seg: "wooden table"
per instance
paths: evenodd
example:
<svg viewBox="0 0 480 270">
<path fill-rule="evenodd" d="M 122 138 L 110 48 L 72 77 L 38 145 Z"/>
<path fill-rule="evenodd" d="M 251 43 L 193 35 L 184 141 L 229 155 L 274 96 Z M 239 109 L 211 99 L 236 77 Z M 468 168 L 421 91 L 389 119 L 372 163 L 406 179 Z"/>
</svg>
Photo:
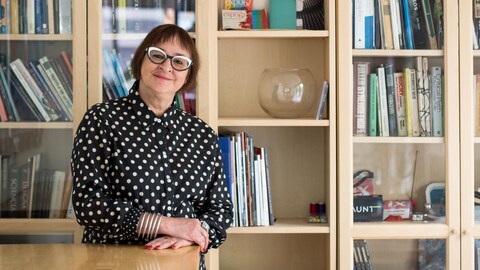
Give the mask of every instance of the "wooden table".
<svg viewBox="0 0 480 270">
<path fill-rule="evenodd" d="M 114 245 L 92 244 L 16 244 L 12 245 L 0 245 L 0 269 L 12 269 L 16 270 L 25 269 L 113 269 L 133 269 L 186 270 L 199 270 L 200 251 L 198 246 L 194 246 L 186 247 L 175 250 L 170 249 L 162 250 L 146 250 L 140 245 Z"/>
</svg>

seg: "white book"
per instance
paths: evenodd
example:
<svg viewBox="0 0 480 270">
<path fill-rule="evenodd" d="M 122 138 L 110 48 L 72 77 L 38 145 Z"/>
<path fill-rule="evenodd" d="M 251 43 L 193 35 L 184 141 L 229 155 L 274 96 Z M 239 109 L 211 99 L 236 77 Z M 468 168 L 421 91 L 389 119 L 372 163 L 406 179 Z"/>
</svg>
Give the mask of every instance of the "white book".
<svg viewBox="0 0 480 270">
<path fill-rule="evenodd" d="M 421 57 L 421 61 L 417 59 L 417 67 L 421 67 L 422 71 L 417 73 L 421 77 L 416 79 L 420 82 L 416 85 L 420 85 L 424 86 L 417 89 L 418 95 L 419 118 L 420 128 L 420 136 L 424 136 L 428 137 L 432 135 L 431 132 L 431 108 L 430 101 L 431 103 L 428 75 L 428 59 L 425 57 Z"/>
<path fill-rule="evenodd" d="M 59 0 L 58 3 L 58 20 L 59 34 L 72 34 L 72 0 Z"/>
<path fill-rule="evenodd" d="M 388 109 L 386 84 L 385 69 L 383 65 L 377 68 L 379 88 L 378 96 L 377 94 L 378 100 L 379 113 L 378 115 L 379 127 L 380 127 L 379 131 L 379 135 L 384 137 L 388 137 L 389 135 Z"/>
<path fill-rule="evenodd" d="M 62 171 L 52 171 L 51 173 L 53 174 L 52 179 L 52 191 L 50 201 L 49 218 L 60 218 L 61 206 L 62 201 L 62 197 L 64 189 L 66 173 Z"/>
<path fill-rule="evenodd" d="M 375 18 L 374 9 L 374 4 L 372 0 L 355 0 L 354 19 L 354 48 L 359 49 L 366 49 L 364 48 L 373 49 L 375 34 L 374 22 Z"/>
<path fill-rule="evenodd" d="M 21 62 L 20 58 L 16 60 L 10 63 L 10 67 L 13 72 L 20 82 L 20 83 L 24 89 L 28 96 L 39 112 L 44 120 L 48 122 L 52 120 L 44 107 L 42 103 L 39 99 L 36 94 L 37 91 L 34 91 L 31 86 L 28 82 L 28 80 L 26 76 L 28 74 L 24 74 L 21 70 L 19 62 Z"/>
<path fill-rule="evenodd" d="M 390 0 L 390 12 L 392 28 L 393 44 L 393 48 L 396 49 L 401 49 L 399 37 L 400 30 L 398 29 L 401 28 L 401 23 L 399 26 L 399 13 L 397 13 L 397 9 L 396 0 Z"/>
<path fill-rule="evenodd" d="M 435 66 L 430 69 L 431 87 L 431 98 L 432 132 L 432 136 L 441 137 L 443 136 L 443 109 L 442 86 L 442 80 L 441 67 Z"/>
<path fill-rule="evenodd" d="M 409 101 L 411 108 L 412 132 L 412 136 L 416 137 L 420 136 L 419 118 L 418 111 L 418 105 L 417 78 L 417 74 L 415 69 L 410 69 L 410 103 Z"/>
<path fill-rule="evenodd" d="M 327 96 L 329 88 L 329 85 L 327 81 L 324 81 L 323 84 L 321 96 L 318 108 L 316 114 L 316 119 L 324 119 L 324 115 L 325 105 L 327 101 Z"/>
<path fill-rule="evenodd" d="M 67 93 L 66 89 L 63 86 L 61 82 L 52 65 L 46 56 L 39 59 L 40 64 L 45 72 L 50 81 L 54 88 L 53 88 L 60 98 L 65 105 L 69 112 L 70 110 L 71 112 L 72 105 L 72 101 Z"/>
<path fill-rule="evenodd" d="M 261 149 L 261 157 L 262 155 L 261 163 L 261 167 L 262 177 L 261 175 L 262 183 L 262 195 L 261 193 L 262 201 L 262 225 L 267 226 L 269 226 L 269 211 L 268 204 L 267 183 L 267 177 L 266 172 L 267 168 L 266 167 L 265 153 L 265 149 L 263 146 Z"/>
<path fill-rule="evenodd" d="M 27 33 L 30 34 L 35 34 L 35 0 L 26 0 L 27 2 L 26 10 L 27 14 L 26 13 L 27 19 Z"/>
</svg>

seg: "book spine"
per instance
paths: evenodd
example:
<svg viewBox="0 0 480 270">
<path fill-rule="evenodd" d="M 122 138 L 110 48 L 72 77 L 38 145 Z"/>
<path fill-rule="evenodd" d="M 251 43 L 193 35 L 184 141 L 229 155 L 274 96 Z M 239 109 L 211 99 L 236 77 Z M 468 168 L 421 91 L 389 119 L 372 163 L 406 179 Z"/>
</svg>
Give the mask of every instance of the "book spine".
<svg viewBox="0 0 480 270">
<path fill-rule="evenodd" d="M 435 66 L 431 68 L 431 96 L 432 100 L 431 104 L 432 114 L 432 135 L 438 137 L 443 137 L 443 110 L 442 87 L 442 80 L 441 67 Z"/>
<path fill-rule="evenodd" d="M 426 23 L 428 36 L 430 45 L 430 49 L 438 49 L 436 38 L 435 29 L 432 15 L 430 5 L 430 1 L 428 0 L 422 0 L 424 10 L 424 15 Z"/>
<path fill-rule="evenodd" d="M 72 0 L 57 0 L 58 2 L 58 22 L 59 34 L 71 34 L 72 32 Z"/>
<path fill-rule="evenodd" d="M 2 84 L 3 82 L 4 89 L 6 93 L 5 93 L 8 99 L 8 103 L 10 106 L 12 110 L 13 115 L 13 119 L 11 119 L 9 120 L 15 121 L 19 121 L 20 119 L 19 115 L 14 104 L 13 98 L 11 94 L 11 90 L 8 83 L 7 82 L 6 75 L 5 73 L 6 67 L 0 64 L 0 77 Z"/>
<path fill-rule="evenodd" d="M 414 47 L 416 49 L 430 49 L 430 45 L 428 37 L 427 27 L 424 15 L 423 6 L 421 0 L 409 0 L 409 8 L 411 20 L 412 31 L 413 35 Z"/>
<path fill-rule="evenodd" d="M 316 115 L 316 119 L 324 119 L 324 115 L 325 105 L 327 101 L 327 97 L 329 89 L 329 85 L 327 81 L 324 81 L 323 84 L 321 96 L 319 104 Z"/>
<path fill-rule="evenodd" d="M 386 88 L 387 92 L 388 120 L 389 136 L 398 136 L 397 122 L 396 109 L 395 90 L 394 73 L 393 68 L 393 64 L 387 64 L 385 67 Z"/>
<path fill-rule="evenodd" d="M 39 62 L 52 84 L 54 88 L 53 88 L 67 108 L 67 110 L 71 115 L 72 102 L 68 95 L 66 91 L 63 87 L 61 83 L 50 62 L 47 57 L 43 57 L 39 59 Z"/>
<path fill-rule="evenodd" d="M 378 102 L 377 103 L 378 79 L 377 74 L 371 72 L 370 77 L 369 87 L 368 100 L 369 98 L 368 107 L 368 115 L 369 119 L 368 126 L 369 131 L 368 132 L 368 136 L 377 136 L 377 116 L 378 110 L 377 106 Z"/>
<path fill-rule="evenodd" d="M 54 5 L 54 0 L 47 0 L 47 10 L 48 30 L 48 34 L 55 34 L 55 24 Z"/>
<path fill-rule="evenodd" d="M 428 59 L 422 56 L 421 61 L 422 71 L 421 76 L 423 83 L 423 87 L 418 89 L 418 100 L 419 112 L 420 132 L 420 136 L 431 136 L 431 119 L 430 90 L 428 80 Z"/>
<path fill-rule="evenodd" d="M 476 129 L 475 136 L 479 137 L 480 135 L 480 73 L 475 75 L 475 79 L 476 103 L 475 105 L 476 109 L 476 118 L 475 116 L 476 121 L 475 126 L 476 124 Z"/>
<path fill-rule="evenodd" d="M 374 0 L 374 9 L 375 13 L 374 16 L 375 24 L 374 22 L 375 27 L 374 31 L 375 39 L 375 49 L 384 49 L 385 39 L 385 37 L 383 29 L 383 12 L 381 2 L 381 0 Z"/>
<path fill-rule="evenodd" d="M 35 34 L 35 0 L 26 0 L 26 18 L 27 34 Z"/>
<path fill-rule="evenodd" d="M 413 136 L 413 123 L 412 106 L 413 108 L 412 99 L 412 94 L 411 87 L 412 89 L 411 78 L 411 72 L 410 74 L 411 69 L 406 67 L 403 71 L 404 78 L 404 82 L 405 104 L 405 114 L 406 118 L 407 134 L 409 137 Z"/>
<path fill-rule="evenodd" d="M 405 111 L 405 94 L 406 90 L 405 85 L 408 80 L 401 71 L 394 73 L 395 87 L 395 98 L 396 120 L 397 126 L 398 136 L 407 136 L 407 119 Z"/>
<path fill-rule="evenodd" d="M 418 105 L 417 78 L 417 74 L 415 69 L 410 69 L 410 89 L 411 103 L 410 101 L 411 108 L 412 130 L 413 134 L 412 136 L 416 137 L 420 136 L 419 117 Z"/>
<path fill-rule="evenodd" d="M 368 97 L 367 93 L 368 89 L 368 83 L 367 83 L 370 66 L 370 62 L 357 62 L 353 64 L 356 71 L 356 84 L 357 86 L 354 90 L 355 102 L 354 106 L 356 109 L 354 112 L 354 136 L 365 136 L 367 133 L 367 103 Z"/>
<path fill-rule="evenodd" d="M 413 35 L 412 30 L 411 22 L 409 5 L 408 4 L 409 0 L 401 0 L 402 2 L 402 6 L 403 14 L 405 35 L 406 45 L 406 49 L 414 49 Z"/>
<path fill-rule="evenodd" d="M 382 32 L 384 36 L 384 46 L 383 44 L 384 49 L 393 49 L 394 47 L 393 41 L 392 26 L 392 18 L 390 4 L 390 0 L 381 0 L 383 19 L 383 27 Z"/>
<path fill-rule="evenodd" d="M 6 0 L 0 0 L 0 11 L 2 11 L 2 13 L 0 13 L 0 34 L 5 34 L 9 33 L 7 30 L 7 18 L 6 14 L 7 5 Z"/>
<path fill-rule="evenodd" d="M 379 121 L 379 135 L 386 137 L 390 136 L 389 131 L 388 107 L 387 98 L 386 80 L 385 73 L 385 68 L 382 64 L 381 66 L 377 68 L 378 81 L 379 85 L 378 97 L 379 115 L 378 113 Z"/>
</svg>

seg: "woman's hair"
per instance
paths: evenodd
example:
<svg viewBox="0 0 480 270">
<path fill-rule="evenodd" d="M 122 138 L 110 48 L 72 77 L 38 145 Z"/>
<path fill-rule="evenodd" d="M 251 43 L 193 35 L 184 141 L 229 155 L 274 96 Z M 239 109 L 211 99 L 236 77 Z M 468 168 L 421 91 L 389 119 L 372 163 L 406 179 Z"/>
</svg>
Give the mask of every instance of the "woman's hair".
<svg viewBox="0 0 480 270">
<path fill-rule="evenodd" d="M 164 24 L 154 28 L 150 31 L 136 50 L 132 60 L 131 65 L 133 75 L 136 79 L 140 79 L 141 75 L 141 68 L 144 57 L 146 57 L 146 49 L 151 46 L 154 46 L 159 43 L 171 42 L 177 39 L 181 47 L 189 52 L 192 63 L 191 67 L 184 72 L 189 72 L 185 83 L 180 90 L 183 91 L 189 91 L 195 88 L 198 71 L 199 71 L 200 63 L 199 55 L 194 42 L 188 33 L 182 28 L 176 25 L 170 24 Z"/>
</svg>

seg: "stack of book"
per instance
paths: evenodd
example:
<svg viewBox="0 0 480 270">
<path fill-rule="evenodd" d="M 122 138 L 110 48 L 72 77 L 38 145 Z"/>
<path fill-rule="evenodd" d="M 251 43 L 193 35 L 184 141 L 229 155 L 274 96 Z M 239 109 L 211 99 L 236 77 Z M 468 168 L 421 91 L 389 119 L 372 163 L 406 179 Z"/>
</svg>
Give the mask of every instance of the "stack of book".
<svg viewBox="0 0 480 270">
<path fill-rule="evenodd" d="M 39 121 L 43 122 L 58 121 L 73 121 L 72 108 L 72 74 L 73 70 L 70 59 L 64 50 L 58 56 L 50 58 L 45 56 L 37 60 L 29 60 L 25 62 L 20 59 L 16 59 L 6 66 L 0 63 L 0 118 L 2 122 L 13 121 Z"/>
<path fill-rule="evenodd" d="M 416 57 L 416 67 L 406 67 L 399 71 L 394 70 L 393 64 L 383 64 L 375 68 L 376 73 L 371 72 L 371 62 L 354 62 L 353 121 L 354 136 L 408 136 L 443 137 L 443 126 L 443 81 L 442 68 L 438 66 L 428 67 L 428 57 Z"/>
<path fill-rule="evenodd" d="M 266 148 L 253 146 L 253 137 L 243 131 L 232 135 L 224 135 L 219 138 L 226 179 L 227 183 L 234 207 L 234 219 L 231 225 L 236 227 L 257 226 L 266 226 L 273 225 L 274 221 L 270 188 L 270 181 L 268 169 L 268 158 Z"/>
<path fill-rule="evenodd" d="M 356 49 L 443 49 L 444 32 L 443 15 L 443 0 L 353 0 L 354 10 L 353 15 L 354 29 L 353 38 L 354 42 L 353 47 Z"/>
</svg>

